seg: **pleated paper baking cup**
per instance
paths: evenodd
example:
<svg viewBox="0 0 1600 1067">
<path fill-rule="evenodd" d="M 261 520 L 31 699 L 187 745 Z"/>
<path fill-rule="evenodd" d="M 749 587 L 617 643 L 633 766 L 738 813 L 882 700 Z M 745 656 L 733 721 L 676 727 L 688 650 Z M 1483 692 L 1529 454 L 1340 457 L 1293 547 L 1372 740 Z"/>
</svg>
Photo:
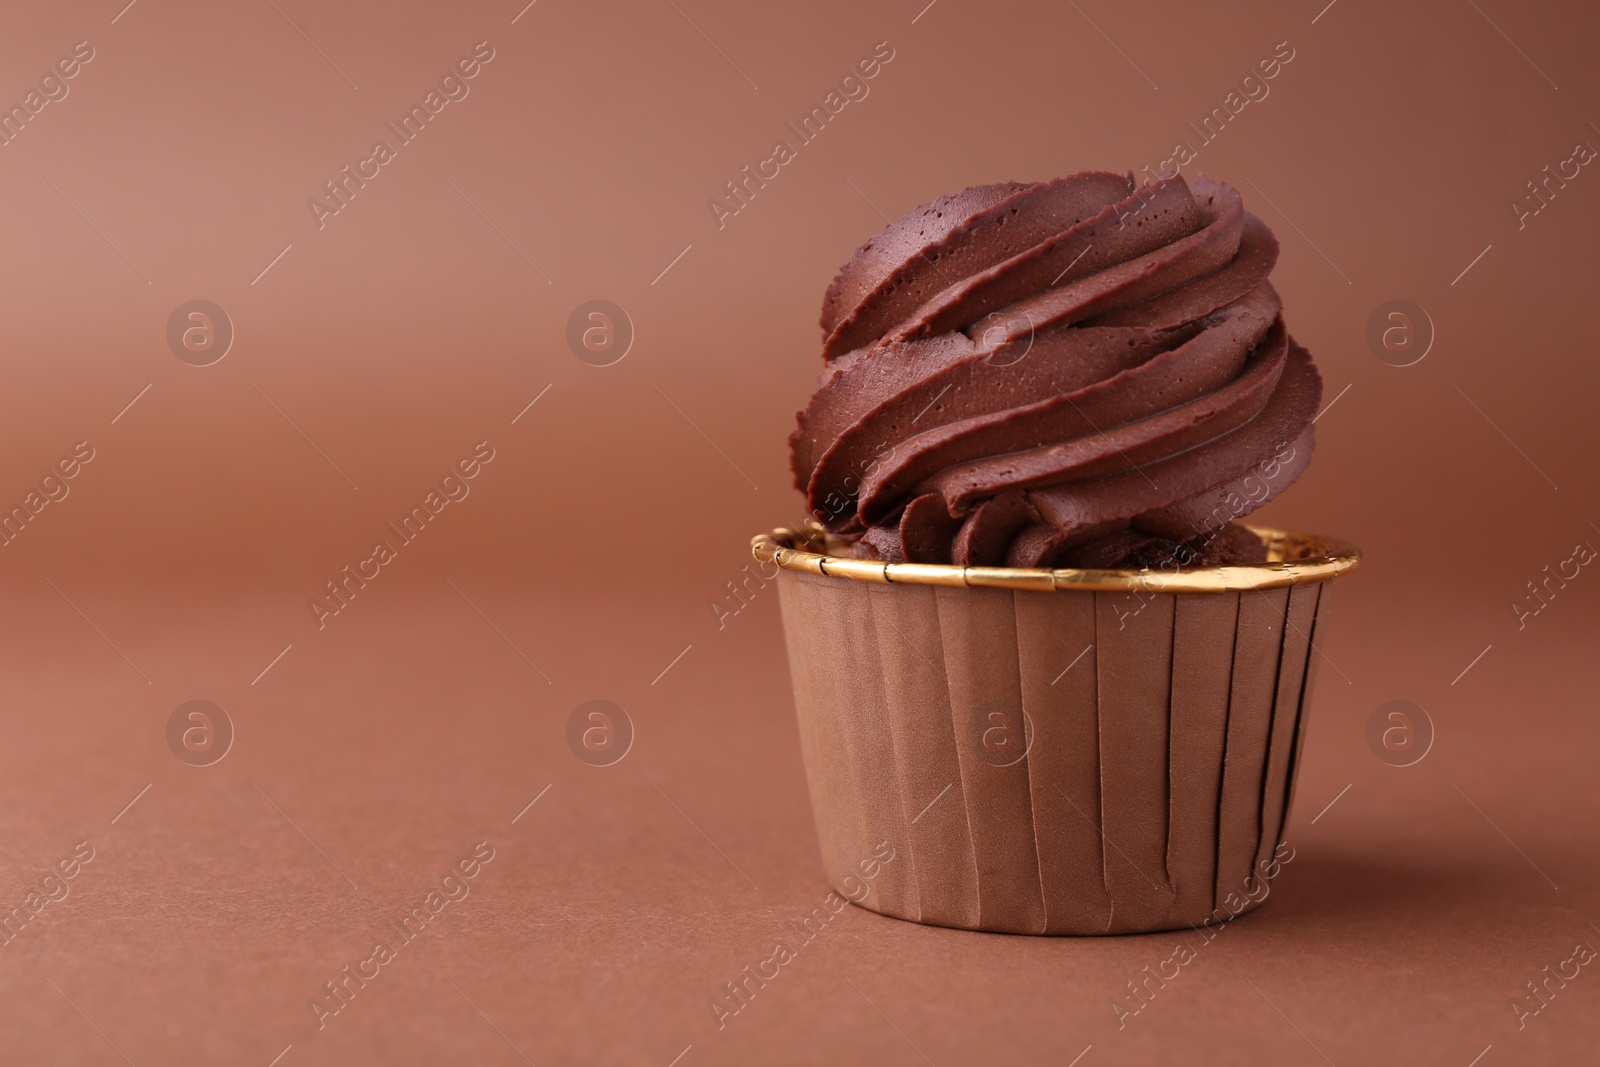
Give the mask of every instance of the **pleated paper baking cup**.
<svg viewBox="0 0 1600 1067">
<path fill-rule="evenodd" d="M 1059 570 L 892 564 L 829 555 L 842 547 L 817 529 L 773 531 L 752 543 L 758 560 L 775 563 L 805 764 L 826 874 L 850 899 L 859 896 L 858 865 L 887 846 L 895 850 L 859 904 L 887 915 L 923 923 L 996 932 L 1076 935 L 1147 932 L 1223 921 L 1264 901 L 1289 808 L 1331 580 L 1359 564 L 1358 551 L 1328 538 L 1254 527 L 1268 549 L 1266 564 L 1162 570 Z"/>
</svg>

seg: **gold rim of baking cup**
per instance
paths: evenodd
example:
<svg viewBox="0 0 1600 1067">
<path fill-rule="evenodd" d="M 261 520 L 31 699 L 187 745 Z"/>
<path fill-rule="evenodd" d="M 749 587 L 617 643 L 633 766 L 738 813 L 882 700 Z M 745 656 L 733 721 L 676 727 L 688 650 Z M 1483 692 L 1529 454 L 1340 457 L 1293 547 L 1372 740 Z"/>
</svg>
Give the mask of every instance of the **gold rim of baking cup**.
<svg viewBox="0 0 1600 1067">
<path fill-rule="evenodd" d="M 1170 569 L 1107 569 L 979 567 L 910 563 L 891 563 L 832 554 L 848 545 L 814 524 L 802 530 L 780 528 L 752 539 L 752 552 L 758 561 L 805 573 L 882 584 L 917 584 L 960 587 L 1095 591 L 1138 590 L 1162 593 L 1215 593 L 1276 588 L 1329 580 L 1357 568 L 1362 557 L 1353 545 L 1328 537 L 1267 527 L 1246 526 L 1266 545 L 1267 563 Z"/>
</svg>

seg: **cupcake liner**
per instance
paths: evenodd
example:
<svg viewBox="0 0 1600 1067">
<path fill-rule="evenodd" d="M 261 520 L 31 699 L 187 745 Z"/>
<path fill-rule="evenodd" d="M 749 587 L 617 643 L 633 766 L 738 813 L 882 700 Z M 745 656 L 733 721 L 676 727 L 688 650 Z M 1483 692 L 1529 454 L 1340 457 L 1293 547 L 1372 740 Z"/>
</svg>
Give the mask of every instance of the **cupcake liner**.
<svg viewBox="0 0 1600 1067">
<path fill-rule="evenodd" d="M 1271 565 L 1139 576 L 1138 572 L 1055 572 L 867 563 L 789 549 L 790 541 L 758 539 L 758 555 L 781 563 L 778 584 L 807 774 L 825 869 L 836 888 L 885 842 L 896 851 L 859 904 L 901 919 L 968 929 L 1037 934 L 1127 933 L 1194 926 L 1231 917 L 1260 903 L 1287 816 L 1312 677 L 1313 640 L 1325 615 L 1327 579 L 1356 565 L 1353 549 L 1305 555 L 1320 544 L 1303 536 L 1258 530 L 1279 553 Z M 1286 544 L 1304 558 L 1283 559 Z M 1173 591 L 1149 592 L 1158 579 Z"/>
</svg>

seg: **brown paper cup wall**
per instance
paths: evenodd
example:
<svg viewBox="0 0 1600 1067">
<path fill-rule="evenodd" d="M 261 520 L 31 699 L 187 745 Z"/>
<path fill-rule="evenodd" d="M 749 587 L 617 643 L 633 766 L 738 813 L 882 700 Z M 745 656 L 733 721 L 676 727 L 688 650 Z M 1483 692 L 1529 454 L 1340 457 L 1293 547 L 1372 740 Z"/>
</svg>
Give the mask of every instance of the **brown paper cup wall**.
<svg viewBox="0 0 1600 1067">
<path fill-rule="evenodd" d="M 826 872 L 836 888 L 886 841 L 897 857 L 882 868 L 863 906 L 906 920 L 968 929 L 1031 934 L 1099 934 L 1153 931 L 1226 920 L 1264 900 L 1287 815 L 1331 577 L 1355 567 L 1359 554 L 1334 542 L 1281 531 L 1258 530 L 1269 548 L 1269 564 L 1167 572 L 988 569 L 881 563 L 832 557 L 818 531 L 779 531 L 754 543 L 757 557 L 781 565 L 778 582 L 806 769 Z"/>
</svg>

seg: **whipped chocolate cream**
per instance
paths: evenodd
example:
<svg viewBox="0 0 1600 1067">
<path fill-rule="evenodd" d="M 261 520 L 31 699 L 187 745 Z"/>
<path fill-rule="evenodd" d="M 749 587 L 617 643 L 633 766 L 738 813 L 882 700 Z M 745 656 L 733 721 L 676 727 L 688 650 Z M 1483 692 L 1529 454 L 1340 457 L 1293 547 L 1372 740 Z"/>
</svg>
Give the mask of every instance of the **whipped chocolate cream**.
<svg viewBox="0 0 1600 1067">
<path fill-rule="evenodd" d="M 1287 336 L 1278 295 L 1266 280 L 1278 254 L 1277 240 L 1228 185 L 1173 176 L 1139 187 L 1129 175 L 1088 173 L 1044 183 L 978 186 L 920 207 L 863 245 L 830 285 L 821 312 L 826 368 L 791 440 L 793 470 L 815 518 L 854 543 L 856 555 L 893 561 L 1020 566 L 1126 566 L 1246 562 L 1260 557 L 1259 542 L 1230 523 L 1277 495 L 1305 469 L 1322 385 L 1308 353 Z"/>
</svg>

